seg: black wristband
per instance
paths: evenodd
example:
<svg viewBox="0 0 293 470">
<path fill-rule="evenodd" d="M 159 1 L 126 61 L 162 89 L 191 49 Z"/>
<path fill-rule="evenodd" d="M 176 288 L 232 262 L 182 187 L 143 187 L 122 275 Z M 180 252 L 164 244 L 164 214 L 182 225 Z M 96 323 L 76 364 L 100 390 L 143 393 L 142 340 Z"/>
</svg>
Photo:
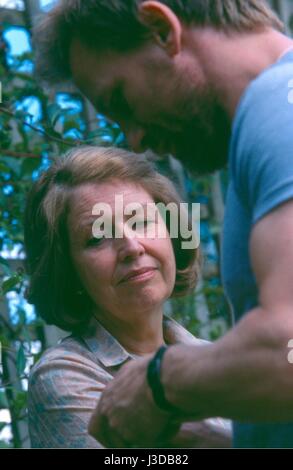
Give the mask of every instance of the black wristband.
<svg viewBox="0 0 293 470">
<path fill-rule="evenodd" d="M 154 401 L 159 408 L 169 413 L 174 414 L 180 414 L 180 410 L 173 405 L 166 399 L 160 376 L 161 372 L 162 359 L 167 349 L 167 346 L 161 346 L 158 350 L 154 356 L 150 361 L 148 365 L 147 372 L 147 381 L 149 386 L 152 391 Z"/>
</svg>

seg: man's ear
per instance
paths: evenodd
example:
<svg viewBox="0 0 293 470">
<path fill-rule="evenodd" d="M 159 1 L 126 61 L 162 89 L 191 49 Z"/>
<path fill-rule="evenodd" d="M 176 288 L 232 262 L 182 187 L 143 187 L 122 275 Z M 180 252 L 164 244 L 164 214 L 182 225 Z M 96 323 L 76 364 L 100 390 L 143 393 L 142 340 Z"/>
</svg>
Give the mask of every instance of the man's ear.
<svg viewBox="0 0 293 470">
<path fill-rule="evenodd" d="M 138 13 L 139 11 L 139 19 L 153 34 L 153 36 L 157 43 L 162 47 L 172 56 L 174 56 L 179 53 L 181 49 L 182 31 L 182 26 L 180 21 L 173 11 L 167 6 L 158 1 L 152 0 L 148 0 L 142 2 L 139 6 Z"/>
</svg>

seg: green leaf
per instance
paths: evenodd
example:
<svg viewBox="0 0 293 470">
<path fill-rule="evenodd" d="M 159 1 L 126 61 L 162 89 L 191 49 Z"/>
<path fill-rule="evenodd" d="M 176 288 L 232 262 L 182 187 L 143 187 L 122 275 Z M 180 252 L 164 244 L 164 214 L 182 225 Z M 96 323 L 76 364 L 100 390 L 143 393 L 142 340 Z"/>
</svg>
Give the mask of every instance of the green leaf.
<svg viewBox="0 0 293 470">
<path fill-rule="evenodd" d="M 9 408 L 9 406 L 5 392 L 5 391 L 1 390 L 3 391 L 0 391 L 0 409 L 5 409 Z"/>
<path fill-rule="evenodd" d="M 64 135 L 67 131 L 69 131 L 73 129 L 79 129 L 79 123 L 77 119 L 70 119 L 65 121 L 63 127 L 63 131 Z"/>
<path fill-rule="evenodd" d="M 7 442 L 3 440 L 0 440 L 0 449 L 7 449 L 12 447 L 12 445 Z"/>
<path fill-rule="evenodd" d="M 20 174 L 19 173 L 20 163 L 19 159 L 13 158 L 9 156 L 2 155 L 1 158 L 1 162 L 9 168 L 9 171 L 16 175 Z M 2 141 L 0 138 L 1 144 L 2 147 Z"/>
<path fill-rule="evenodd" d="M 0 334 L 0 341 L 2 348 L 2 354 L 4 350 L 5 349 L 9 349 L 10 345 L 9 338 L 8 340 L 7 334 L 2 334 L 4 333 Z"/>
<path fill-rule="evenodd" d="M 56 124 L 59 118 L 62 116 L 63 112 L 62 108 L 57 104 L 52 104 L 48 106 L 47 110 L 48 114 L 52 126 L 53 128 Z"/>
<path fill-rule="evenodd" d="M 2 162 L 0 162 L 0 172 L 3 173 L 10 173 L 10 169 L 9 166 Z"/>
<path fill-rule="evenodd" d="M 30 352 L 31 350 L 31 343 L 32 339 L 30 335 L 29 330 L 27 327 L 23 327 L 23 335 L 25 340 L 28 344 L 27 345 L 29 349 Z"/>
<path fill-rule="evenodd" d="M 15 289 L 16 286 L 20 283 L 21 279 L 19 275 L 13 275 L 13 276 L 6 280 L 2 283 L 1 291 L 2 295 L 4 295 L 9 292 Z"/>
<path fill-rule="evenodd" d="M 9 268 L 9 264 L 8 261 L 0 256 L 0 264 L 4 266 Z"/>
<path fill-rule="evenodd" d="M 17 394 L 15 399 L 13 400 L 12 407 L 15 413 L 16 417 L 19 417 L 20 414 L 27 405 L 27 392 L 25 391 L 19 391 Z"/>
<path fill-rule="evenodd" d="M 22 178 L 25 176 L 30 176 L 31 178 L 31 174 L 40 167 L 41 161 L 41 159 L 35 158 L 26 158 L 22 163 L 21 167 L 20 176 Z"/>
<path fill-rule="evenodd" d="M 19 375 L 22 375 L 26 366 L 26 358 L 24 350 L 23 345 L 21 344 L 18 351 L 16 361 L 17 371 Z"/>
<path fill-rule="evenodd" d="M 20 307 L 18 307 L 17 310 L 17 314 L 19 318 L 19 323 L 22 325 L 26 325 L 26 322 L 27 318 L 26 313 L 24 309 Z"/>
</svg>

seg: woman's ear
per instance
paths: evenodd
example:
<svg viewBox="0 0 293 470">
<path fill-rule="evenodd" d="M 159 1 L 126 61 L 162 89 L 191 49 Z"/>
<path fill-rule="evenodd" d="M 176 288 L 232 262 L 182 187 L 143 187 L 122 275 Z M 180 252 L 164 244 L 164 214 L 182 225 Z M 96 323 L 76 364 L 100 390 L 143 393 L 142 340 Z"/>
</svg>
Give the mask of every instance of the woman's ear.
<svg viewBox="0 0 293 470">
<path fill-rule="evenodd" d="M 165 49 L 170 56 L 175 56 L 181 51 L 182 31 L 182 25 L 180 21 L 173 11 L 167 6 L 158 1 L 152 0 L 148 0 L 141 3 L 138 10 L 139 19 L 152 33 L 155 40 L 161 47 Z"/>
</svg>

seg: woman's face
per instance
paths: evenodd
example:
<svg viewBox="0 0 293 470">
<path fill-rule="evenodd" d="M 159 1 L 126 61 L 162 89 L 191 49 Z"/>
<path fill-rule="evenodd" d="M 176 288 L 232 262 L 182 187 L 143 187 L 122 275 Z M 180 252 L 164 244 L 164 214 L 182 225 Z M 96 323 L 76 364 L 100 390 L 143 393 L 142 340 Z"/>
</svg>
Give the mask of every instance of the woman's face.
<svg viewBox="0 0 293 470">
<path fill-rule="evenodd" d="M 107 219 L 107 227 L 109 219 L 114 233 L 115 225 L 121 236 L 115 238 L 115 232 L 112 238 L 94 238 L 92 231 L 94 222 L 98 219 L 98 215 L 92 215 L 95 204 L 106 203 L 115 214 L 115 196 L 123 200 L 123 209 L 129 204 L 140 204 L 145 208 L 148 203 L 155 204 L 150 194 L 141 187 L 132 183 L 114 181 L 102 183 L 87 183 L 75 189 L 71 198 L 68 222 L 71 255 L 78 274 L 83 286 L 98 307 L 100 311 L 124 321 L 162 306 L 163 302 L 170 296 L 174 288 L 176 272 L 175 258 L 171 241 L 168 232 L 166 237 L 162 238 L 157 235 L 150 238 L 146 232 L 146 228 L 155 225 L 157 230 L 164 222 L 161 217 L 147 217 L 147 210 L 143 211 L 138 219 L 139 223 L 131 228 L 129 223 L 130 215 L 124 215 L 120 219 L 114 216 Z"/>
</svg>

